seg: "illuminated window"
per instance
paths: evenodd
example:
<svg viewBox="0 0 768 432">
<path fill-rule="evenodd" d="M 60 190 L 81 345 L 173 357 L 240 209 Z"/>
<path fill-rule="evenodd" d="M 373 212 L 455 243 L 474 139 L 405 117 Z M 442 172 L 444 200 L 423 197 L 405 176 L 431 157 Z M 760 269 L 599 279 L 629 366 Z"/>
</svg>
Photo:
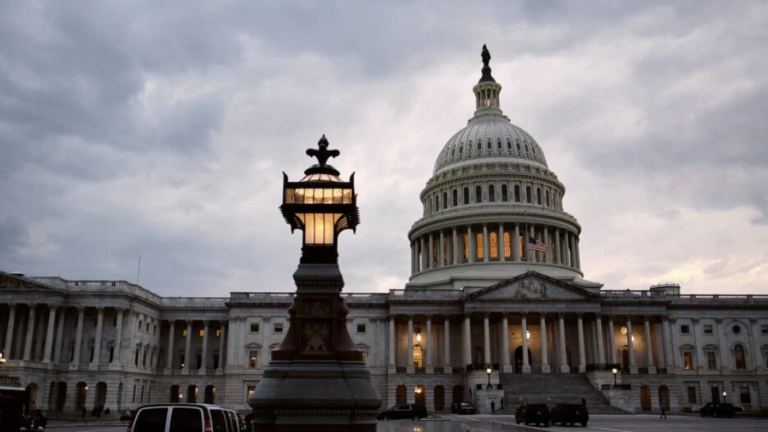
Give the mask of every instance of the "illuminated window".
<svg viewBox="0 0 768 432">
<path fill-rule="evenodd" d="M 511 237 L 509 232 L 504 232 L 504 239 L 503 237 L 504 245 L 504 256 L 507 258 L 511 257 Z"/>
<path fill-rule="evenodd" d="M 489 235 L 489 254 L 490 258 L 498 258 L 498 244 L 497 233 L 492 231 Z"/>
<path fill-rule="evenodd" d="M 423 351 L 421 346 L 420 345 L 416 345 L 414 346 L 413 355 L 413 362 L 415 367 L 418 368 L 422 368 L 423 355 Z"/>
<path fill-rule="evenodd" d="M 524 236 L 522 235 L 520 235 L 518 239 L 518 250 L 519 256 L 523 257 L 526 254 L 524 253 L 525 249 Z"/>
<path fill-rule="evenodd" d="M 247 388 L 246 402 L 248 401 L 255 390 L 255 386 L 253 385 L 248 385 Z"/>
<path fill-rule="evenodd" d="M 182 331 L 182 337 L 186 337 L 187 335 L 187 331 L 188 330 L 184 329 Z"/>
<path fill-rule="evenodd" d="M 477 233 L 476 236 L 476 255 L 477 259 L 482 259 L 484 258 L 483 235 L 482 233 Z"/>
<path fill-rule="evenodd" d="M 257 368 L 258 364 L 258 351 L 249 351 L 249 368 L 253 369 Z"/>
<path fill-rule="evenodd" d="M 687 370 L 692 370 L 693 368 L 693 359 L 692 352 L 688 351 L 684 351 L 683 353 L 683 357 L 684 369 Z"/>
<path fill-rule="evenodd" d="M 199 337 L 202 338 L 203 338 L 205 334 L 204 329 L 200 329 L 198 333 Z"/>
<path fill-rule="evenodd" d="M 439 255 L 438 246 L 438 242 L 436 241 L 432 241 L 432 267 L 436 267 L 438 264 Z"/>
<path fill-rule="evenodd" d="M 469 252 L 468 237 L 467 233 L 462 235 L 463 253 L 463 259 L 466 263 L 467 262 L 469 258 Z"/>
</svg>

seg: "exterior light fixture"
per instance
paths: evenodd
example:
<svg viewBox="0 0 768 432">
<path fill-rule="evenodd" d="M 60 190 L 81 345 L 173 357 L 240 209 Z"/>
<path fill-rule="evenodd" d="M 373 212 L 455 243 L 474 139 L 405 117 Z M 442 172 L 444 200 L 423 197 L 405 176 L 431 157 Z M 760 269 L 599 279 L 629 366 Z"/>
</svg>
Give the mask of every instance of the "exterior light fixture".
<svg viewBox="0 0 768 432">
<path fill-rule="evenodd" d="M 6 363 L 6 359 L 3 354 L 4 353 L 0 352 L 0 364 L 2 364 Z"/>
<path fill-rule="evenodd" d="M 356 195 L 354 191 L 354 172 L 348 182 L 341 181 L 338 170 L 325 163 L 329 157 L 339 156 L 339 150 L 328 150 L 328 142 L 324 135 L 318 143 L 319 150 L 308 149 L 307 154 L 318 158 L 319 163 L 305 170 L 305 177 L 298 182 L 289 182 L 287 176 L 284 172 L 283 203 L 280 208 L 284 218 L 293 231 L 297 229 L 304 231 L 301 264 L 336 264 L 338 259 L 337 246 L 338 233 L 346 229 L 355 230 L 359 222 L 359 211 L 356 204 Z"/>
<path fill-rule="evenodd" d="M 530 339 L 531 335 L 530 331 L 526 330 L 526 338 L 527 340 Z"/>
<path fill-rule="evenodd" d="M 421 335 L 420 330 L 418 327 L 416 330 L 416 339 L 417 343 L 421 343 L 422 338 Z"/>
<path fill-rule="evenodd" d="M 86 391 L 88 390 L 88 386 L 86 385 L 84 388 L 85 392 Z"/>
<path fill-rule="evenodd" d="M 612 368 L 612 372 L 614 377 L 614 387 L 617 387 L 617 377 L 618 369 L 616 368 Z"/>
<path fill-rule="evenodd" d="M 491 379 L 492 368 L 490 367 L 489 366 L 486 370 L 488 378 L 488 383 L 487 388 L 490 389 L 492 388 L 490 379 Z"/>
<path fill-rule="evenodd" d="M 725 391 L 724 390 L 722 394 L 723 396 L 723 403 L 727 402 L 726 401 L 727 396 L 727 392 Z"/>
</svg>

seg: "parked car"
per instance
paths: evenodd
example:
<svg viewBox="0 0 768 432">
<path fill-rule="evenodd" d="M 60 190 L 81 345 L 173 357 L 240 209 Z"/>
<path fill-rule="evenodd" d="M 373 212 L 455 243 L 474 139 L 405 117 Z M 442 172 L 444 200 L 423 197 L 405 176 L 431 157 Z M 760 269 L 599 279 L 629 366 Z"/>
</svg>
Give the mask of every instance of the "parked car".
<svg viewBox="0 0 768 432">
<path fill-rule="evenodd" d="M 515 415 L 516 424 L 522 423 L 526 425 L 530 424 L 541 425 L 548 427 L 550 423 L 550 411 L 546 404 L 524 404 L 517 408 Z"/>
<path fill-rule="evenodd" d="M 713 403 L 711 402 L 704 405 L 700 410 L 700 416 L 703 417 L 707 416 L 720 417 L 731 417 L 737 413 L 743 412 L 743 409 L 734 405 L 730 403 Z"/>
<path fill-rule="evenodd" d="M 452 404 L 451 411 L 452 413 L 461 414 L 476 414 L 476 409 L 472 403 L 468 402 L 456 402 Z"/>
<path fill-rule="evenodd" d="M 165 432 L 182 430 L 186 432 L 241 432 L 244 425 L 235 411 L 215 405 L 192 403 L 170 403 L 166 404 L 153 404 L 141 406 L 136 412 L 128 427 L 127 432 Z"/>
<path fill-rule="evenodd" d="M 387 410 L 383 411 L 377 416 L 377 420 L 409 419 L 416 420 L 427 417 L 428 413 L 425 405 L 421 404 L 397 404 Z"/>
<path fill-rule="evenodd" d="M 576 423 L 580 423 L 582 427 L 586 427 L 589 419 L 588 411 L 586 405 L 580 404 L 574 404 L 560 403 L 555 405 L 551 412 L 551 424 L 557 424 L 564 425 L 568 424 L 572 426 Z"/>
</svg>

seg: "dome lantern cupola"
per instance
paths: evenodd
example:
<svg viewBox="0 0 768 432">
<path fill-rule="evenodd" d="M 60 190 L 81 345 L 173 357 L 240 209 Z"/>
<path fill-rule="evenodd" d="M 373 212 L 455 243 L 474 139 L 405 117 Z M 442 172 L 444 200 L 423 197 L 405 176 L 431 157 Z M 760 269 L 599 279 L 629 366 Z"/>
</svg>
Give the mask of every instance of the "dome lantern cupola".
<svg viewBox="0 0 768 432">
<path fill-rule="evenodd" d="M 497 83 L 491 74 L 491 69 L 489 65 L 491 57 L 490 53 L 485 44 L 480 55 L 483 61 L 482 75 L 477 85 L 473 88 L 476 98 L 476 109 L 475 116 L 487 113 L 490 114 L 502 114 L 500 107 L 499 95 L 501 91 L 501 85 Z"/>
</svg>

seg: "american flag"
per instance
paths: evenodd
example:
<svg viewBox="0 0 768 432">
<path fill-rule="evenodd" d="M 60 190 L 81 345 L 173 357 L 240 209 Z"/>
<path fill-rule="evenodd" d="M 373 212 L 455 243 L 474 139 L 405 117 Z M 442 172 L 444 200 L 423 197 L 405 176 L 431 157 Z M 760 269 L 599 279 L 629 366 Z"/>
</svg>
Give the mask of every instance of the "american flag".
<svg viewBox="0 0 768 432">
<path fill-rule="evenodd" d="M 548 251 L 548 245 L 545 243 L 532 237 L 528 237 L 528 249 L 531 250 L 539 251 L 545 253 L 549 252 Z"/>
</svg>

